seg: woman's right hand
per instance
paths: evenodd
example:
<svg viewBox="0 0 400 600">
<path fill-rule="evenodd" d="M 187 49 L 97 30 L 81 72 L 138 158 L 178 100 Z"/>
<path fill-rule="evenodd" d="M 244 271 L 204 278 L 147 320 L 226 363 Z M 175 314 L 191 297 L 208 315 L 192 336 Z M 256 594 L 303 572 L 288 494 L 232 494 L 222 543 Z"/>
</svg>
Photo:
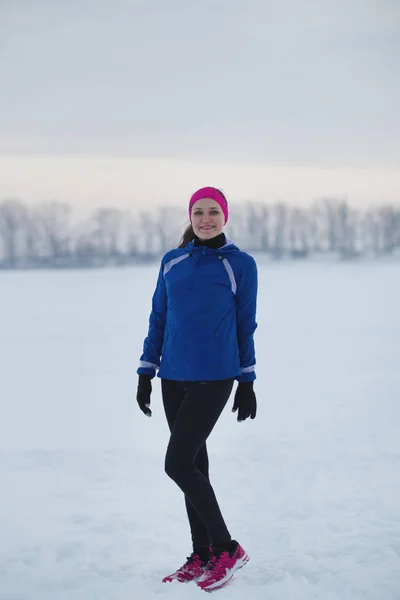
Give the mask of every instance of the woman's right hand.
<svg viewBox="0 0 400 600">
<path fill-rule="evenodd" d="M 152 390 L 151 378 L 149 375 L 141 374 L 138 377 L 138 382 L 136 399 L 138 403 L 139 407 L 145 415 L 151 417 L 152 413 L 150 409 L 150 398 Z"/>
</svg>

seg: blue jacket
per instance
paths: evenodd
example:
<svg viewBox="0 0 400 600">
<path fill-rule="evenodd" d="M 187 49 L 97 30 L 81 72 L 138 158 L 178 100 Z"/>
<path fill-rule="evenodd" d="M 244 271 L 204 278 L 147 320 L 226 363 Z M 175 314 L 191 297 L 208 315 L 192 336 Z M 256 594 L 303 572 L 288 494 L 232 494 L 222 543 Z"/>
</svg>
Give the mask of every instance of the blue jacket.
<svg viewBox="0 0 400 600">
<path fill-rule="evenodd" d="M 235 378 L 240 382 L 251 381 L 256 378 L 255 365 L 254 333 L 256 328 L 256 302 L 258 283 L 257 267 L 253 258 L 230 242 L 218 249 L 195 245 L 191 241 L 186 247 L 171 250 L 163 257 L 156 287 L 153 297 L 148 334 L 144 342 L 143 352 L 137 373 L 154 376 L 157 370 L 160 378 L 182 381 L 205 381 Z"/>
</svg>

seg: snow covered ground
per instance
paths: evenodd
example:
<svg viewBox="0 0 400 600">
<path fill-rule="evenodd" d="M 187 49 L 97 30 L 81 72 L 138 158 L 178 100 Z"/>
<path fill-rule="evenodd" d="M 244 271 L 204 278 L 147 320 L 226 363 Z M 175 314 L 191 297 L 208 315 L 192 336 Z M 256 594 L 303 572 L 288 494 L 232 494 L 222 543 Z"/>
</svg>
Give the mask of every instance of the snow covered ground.
<svg viewBox="0 0 400 600">
<path fill-rule="evenodd" d="M 267 600 L 400 600 L 400 266 L 395 264 L 311 264 L 261 265 L 257 341 L 259 413 L 257 419 L 239 425 L 228 407 L 210 438 L 211 476 L 229 527 L 250 554 L 250 562 L 220 594 L 221 598 Z M 0 600 L 111 600 L 200 598 L 203 593 L 193 584 L 162 585 L 159 580 L 178 566 L 191 550 L 182 495 L 162 470 L 168 434 L 160 402 L 159 381 L 154 384 L 152 420 L 144 417 L 135 404 L 136 368 L 146 330 L 151 297 L 157 272 L 157 266 L 115 270 L 0 273 Z"/>
</svg>

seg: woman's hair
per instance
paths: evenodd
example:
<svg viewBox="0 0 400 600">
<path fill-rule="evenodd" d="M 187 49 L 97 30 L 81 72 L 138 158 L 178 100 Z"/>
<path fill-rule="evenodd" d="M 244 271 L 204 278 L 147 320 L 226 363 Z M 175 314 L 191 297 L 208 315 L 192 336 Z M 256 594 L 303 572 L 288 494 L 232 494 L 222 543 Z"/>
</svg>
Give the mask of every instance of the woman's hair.
<svg viewBox="0 0 400 600">
<path fill-rule="evenodd" d="M 195 236 L 192 224 L 189 224 L 185 230 L 179 243 L 178 248 L 184 248 L 189 242 L 193 240 Z M 224 199 L 227 205 L 227 200 L 225 195 L 224 195 L 222 191 L 217 188 L 215 188 L 221 195 Z"/>
<path fill-rule="evenodd" d="M 178 249 L 179 248 L 184 248 L 189 242 L 193 240 L 195 236 L 193 228 L 191 224 L 189 224 L 185 230 L 179 243 Z"/>
</svg>

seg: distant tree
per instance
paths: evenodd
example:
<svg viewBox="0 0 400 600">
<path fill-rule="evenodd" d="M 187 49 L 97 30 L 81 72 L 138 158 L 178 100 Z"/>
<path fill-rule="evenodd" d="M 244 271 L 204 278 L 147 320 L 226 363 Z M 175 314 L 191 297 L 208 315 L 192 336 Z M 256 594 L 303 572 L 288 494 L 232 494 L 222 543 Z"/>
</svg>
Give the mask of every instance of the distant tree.
<svg viewBox="0 0 400 600">
<path fill-rule="evenodd" d="M 289 211 L 288 206 L 281 202 L 279 202 L 272 207 L 271 212 L 271 222 L 272 234 L 271 251 L 273 258 L 278 259 L 282 257 L 289 244 L 287 240 L 289 229 Z"/>
<path fill-rule="evenodd" d="M 394 217 L 393 215 L 394 221 L 394 226 L 395 232 L 394 236 L 395 244 L 395 248 L 400 249 L 400 209 L 397 208 L 394 212 Z"/>
<path fill-rule="evenodd" d="M 161 207 L 156 210 L 151 225 L 149 221 L 142 221 L 146 227 L 150 227 L 155 237 L 156 245 L 153 250 L 163 254 L 172 247 L 177 246 L 181 236 L 185 227 L 185 216 L 187 220 L 187 214 L 179 208 L 174 206 L 170 206 L 166 207 Z"/>
<path fill-rule="evenodd" d="M 320 203 L 320 216 L 324 223 L 323 227 L 326 240 L 324 243 L 324 247 L 330 252 L 334 252 L 339 250 L 341 232 L 340 234 L 340 223 L 341 215 L 340 215 L 342 203 L 338 198 L 323 198 Z"/>
<path fill-rule="evenodd" d="M 117 257 L 120 253 L 120 240 L 123 218 L 123 214 L 119 209 L 104 207 L 95 211 L 93 218 L 94 227 L 93 234 L 94 239 L 97 241 L 97 247 L 100 254 L 105 257 Z"/>
<path fill-rule="evenodd" d="M 365 249 L 371 251 L 374 255 L 388 254 L 392 253 L 400 244 L 400 211 L 390 206 L 383 206 L 377 208 L 368 210 L 363 217 L 363 234 L 365 242 Z"/>
<path fill-rule="evenodd" d="M 40 216 L 35 208 L 26 214 L 25 231 L 25 252 L 27 265 L 40 265 L 43 255 L 43 237 L 41 229 L 41 223 Z"/>
<path fill-rule="evenodd" d="M 380 223 L 382 242 L 382 252 L 386 254 L 391 254 L 397 246 L 399 237 L 398 211 L 392 206 L 383 206 L 378 209 L 378 219 Z"/>
<path fill-rule="evenodd" d="M 137 240 L 138 238 L 140 252 L 146 258 L 153 256 L 157 253 L 157 243 L 155 239 L 155 234 L 157 230 L 156 218 L 148 211 L 141 211 L 139 214 L 138 229 Z"/>
<path fill-rule="evenodd" d="M 266 253 L 270 253 L 270 209 L 266 204 L 260 206 L 260 242 L 261 250 Z"/>
<path fill-rule="evenodd" d="M 343 201 L 338 203 L 336 207 L 337 211 L 337 243 L 340 256 L 347 259 L 358 257 L 357 242 L 357 238 L 359 219 L 359 213 L 353 209 L 351 209 L 347 201 Z"/>
<path fill-rule="evenodd" d="M 41 232 L 43 252 L 51 264 L 59 264 L 67 262 L 71 253 L 71 248 L 72 234 L 70 221 L 72 209 L 69 204 L 57 201 L 44 202 L 39 206 L 36 215 L 36 226 Z"/>
<path fill-rule="evenodd" d="M 297 208 L 292 208 L 288 217 L 288 224 L 290 244 L 290 253 L 293 258 L 303 258 L 308 255 L 310 242 L 310 219 L 304 210 Z"/>
<path fill-rule="evenodd" d="M 308 230 L 309 247 L 310 251 L 318 253 L 327 249 L 326 242 L 326 223 L 324 217 L 324 212 L 319 202 L 314 202 L 308 210 L 308 221 L 309 225 Z"/>
<path fill-rule="evenodd" d="M 377 220 L 377 216 L 373 210 L 368 210 L 363 216 L 362 223 L 362 227 L 363 249 L 367 252 L 371 252 L 375 254 L 379 253 L 380 240 L 379 239 L 379 226 Z"/>
<path fill-rule="evenodd" d="M 124 226 L 126 242 L 126 251 L 127 257 L 132 258 L 137 257 L 140 252 L 140 248 L 138 236 L 138 225 L 137 221 L 133 218 L 130 212 L 126 211 L 124 218 Z"/>
<path fill-rule="evenodd" d="M 229 212 L 229 218 L 227 228 L 228 233 L 228 237 L 240 245 L 242 242 L 242 240 L 248 240 L 248 235 L 244 225 L 242 215 L 241 217 L 241 212 L 237 209 L 235 205 L 231 205 Z"/>
<path fill-rule="evenodd" d="M 24 250 L 24 228 L 27 218 L 27 209 L 20 199 L 9 198 L 3 200 L 0 204 L 0 235 L 2 242 L 4 259 L 3 263 L 6 267 L 13 268 L 17 266 L 18 260 L 21 257 Z"/>
<path fill-rule="evenodd" d="M 251 202 L 246 205 L 246 222 L 247 226 L 246 231 L 247 235 L 246 240 L 246 246 L 249 250 L 258 251 L 262 250 L 268 252 L 270 248 L 269 219 L 269 210 L 266 205 L 256 202 Z M 241 219 L 242 225 L 243 227 L 243 219 Z"/>
<path fill-rule="evenodd" d="M 80 266 L 92 266 L 102 264 L 104 264 L 105 260 L 104 256 L 100 252 L 98 244 L 98 240 L 96 240 L 93 231 L 87 221 L 79 226 L 79 231 L 75 234 L 74 257 L 74 262 Z"/>
</svg>

